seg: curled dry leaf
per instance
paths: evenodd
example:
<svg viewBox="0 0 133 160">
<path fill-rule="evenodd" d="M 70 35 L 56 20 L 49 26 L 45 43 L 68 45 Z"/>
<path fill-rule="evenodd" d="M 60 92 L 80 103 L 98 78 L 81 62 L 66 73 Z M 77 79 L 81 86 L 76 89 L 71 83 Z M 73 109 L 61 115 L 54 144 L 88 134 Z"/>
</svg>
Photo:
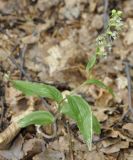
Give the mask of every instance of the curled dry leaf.
<svg viewBox="0 0 133 160">
<path fill-rule="evenodd" d="M 9 147 L 10 143 L 15 137 L 19 132 L 20 130 L 20 126 L 15 122 L 14 122 L 9 126 L 8 127 L 8 128 L 1 133 L 0 134 L 0 149 L 7 149 L 5 148 Z"/>
<path fill-rule="evenodd" d="M 21 127 L 18 123 L 18 121 L 26 115 L 30 113 L 31 111 L 32 113 L 32 109 L 30 107 L 30 109 L 24 112 L 22 112 L 24 113 L 20 115 L 12 118 L 12 123 L 1 133 L 0 134 L 0 149 L 4 149 L 8 148 L 11 142 L 16 136 L 20 131 L 21 130 L 20 126 Z"/>
<path fill-rule="evenodd" d="M 11 124 L 1 133 L 0 134 L 0 149 L 4 149 L 8 148 L 11 142 L 16 136 L 20 131 L 21 129 L 18 123 L 16 122 L 20 121 L 18 120 L 24 117 L 25 115 L 30 113 L 34 110 L 33 105 L 33 98 L 30 98 L 29 103 L 29 107 L 26 111 L 20 112 L 19 111 L 17 115 L 13 115 L 12 117 Z M 13 103 L 17 103 L 16 99 Z M 10 102 L 10 101 L 11 100 L 7 101 Z M 20 91 L 19 94 L 20 96 Z M 18 95 L 18 92 L 17 93 Z"/>
</svg>

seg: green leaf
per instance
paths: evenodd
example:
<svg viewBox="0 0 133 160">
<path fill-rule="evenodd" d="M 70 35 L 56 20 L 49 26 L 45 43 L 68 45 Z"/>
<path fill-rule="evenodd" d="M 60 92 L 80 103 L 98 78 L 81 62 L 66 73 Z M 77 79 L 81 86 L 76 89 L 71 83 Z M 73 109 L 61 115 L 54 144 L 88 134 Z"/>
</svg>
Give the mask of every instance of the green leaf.
<svg viewBox="0 0 133 160">
<path fill-rule="evenodd" d="M 97 119 L 96 116 L 93 115 L 93 132 L 97 134 L 100 134 L 101 132 L 101 128 L 100 124 Z"/>
<path fill-rule="evenodd" d="M 53 123 L 55 119 L 54 119 L 53 115 L 49 112 L 43 111 L 35 111 L 31 113 L 30 113 L 23 118 L 18 121 L 20 122 L 18 122 L 21 128 L 23 128 L 30 125 L 34 124 L 39 125 L 45 125 Z"/>
<path fill-rule="evenodd" d="M 104 83 L 99 80 L 95 79 L 90 79 L 88 80 L 84 83 L 92 85 L 91 84 L 97 85 L 97 86 L 102 88 L 106 90 L 114 97 L 115 96 L 113 90 L 109 87 L 104 84 Z"/>
<path fill-rule="evenodd" d="M 86 70 L 90 71 L 92 69 L 96 62 L 96 54 L 94 54 L 90 59 L 88 63 L 87 62 Z"/>
<path fill-rule="evenodd" d="M 77 115 L 74 114 L 72 109 L 68 103 L 69 102 L 64 101 L 61 105 L 60 109 L 61 107 L 61 111 L 60 112 L 66 115 L 76 121 L 77 119 Z"/>
<path fill-rule="evenodd" d="M 77 115 L 73 113 L 72 107 L 67 103 L 69 102 L 63 102 L 63 104 L 61 106 L 61 113 L 62 113 L 66 115 L 76 121 L 77 121 Z M 93 122 L 93 132 L 97 134 L 100 134 L 101 133 L 101 129 L 100 124 L 95 116 L 93 115 L 92 119 L 93 117 L 92 122 L 93 120 L 92 124 Z"/>
<path fill-rule="evenodd" d="M 52 99 L 58 102 L 60 102 L 63 98 L 59 90 L 58 91 L 55 87 L 48 85 L 39 83 L 24 81 L 19 80 L 16 80 L 12 81 L 13 86 L 17 89 L 21 91 L 25 94 L 29 96 L 33 96 L 44 97 Z"/>
<path fill-rule="evenodd" d="M 67 96 L 69 106 L 71 107 L 72 113 L 73 116 L 72 117 L 74 116 L 75 121 L 76 120 L 78 127 L 80 131 L 83 136 L 83 137 L 89 148 L 90 150 L 91 148 L 92 140 L 93 130 L 92 113 L 91 108 L 88 104 L 82 97 L 76 96 Z"/>
</svg>

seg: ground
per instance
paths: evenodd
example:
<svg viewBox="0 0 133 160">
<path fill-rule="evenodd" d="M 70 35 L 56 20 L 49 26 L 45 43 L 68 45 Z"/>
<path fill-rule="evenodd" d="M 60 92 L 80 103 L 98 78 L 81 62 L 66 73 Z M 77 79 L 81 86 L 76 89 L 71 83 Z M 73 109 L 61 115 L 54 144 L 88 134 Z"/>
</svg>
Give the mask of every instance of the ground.
<svg viewBox="0 0 133 160">
<path fill-rule="evenodd" d="M 0 108 L 1 112 L 0 127 L 1 133 L 7 128 L 20 116 L 31 110 L 35 110 L 44 109 L 54 113 L 56 112 L 55 103 L 47 99 L 41 99 L 34 97 L 28 97 L 13 88 L 12 84 L 7 79 L 7 74 L 12 80 L 19 79 L 41 82 L 55 86 L 64 94 L 68 94 L 71 90 L 76 88 L 87 79 L 85 68 L 88 61 L 95 51 L 95 41 L 97 36 L 104 31 L 107 21 L 112 9 L 117 9 L 123 11 L 123 18 L 124 26 L 118 39 L 113 42 L 112 51 L 105 57 L 99 60 L 93 71 L 93 75 L 102 81 L 113 89 L 115 93 L 115 98 L 106 91 L 95 86 L 86 86 L 77 90 L 77 94 L 83 96 L 86 100 L 91 105 L 93 112 L 97 117 L 101 125 L 101 135 L 94 135 L 93 140 L 92 151 L 88 151 L 86 144 L 84 143 L 75 123 L 69 118 L 64 116 L 60 117 L 56 123 L 52 126 L 43 127 L 31 126 L 21 130 L 15 130 L 11 125 L 8 135 L 8 140 L 14 133 L 16 136 L 9 145 L 0 150 L 0 160 L 90 160 L 133 160 L 133 115 L 133 111 L 131 97 L 131 88 L 130 79 L 132 74 L 133 54 L 133 1 L 131 0 L 57 0 L 0 0 Z M 0 146 L 1 144 L 2 135 L 0 133 Z"/>
</svg>

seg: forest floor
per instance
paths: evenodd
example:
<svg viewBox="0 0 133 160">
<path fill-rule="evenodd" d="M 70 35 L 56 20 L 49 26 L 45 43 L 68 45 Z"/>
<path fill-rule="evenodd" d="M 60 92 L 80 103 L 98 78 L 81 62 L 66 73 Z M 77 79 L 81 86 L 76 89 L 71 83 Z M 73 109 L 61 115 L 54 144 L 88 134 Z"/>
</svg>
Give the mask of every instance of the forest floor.
<svg viewBox="0 0 133 160">
<path fill-rule="evenodd" d="M 92 107 L 93 112 L 97 117 L 101 124 L 101 134 L 93 137 L 92 151 L 88 151 L 86 144 L 84 143 L 75 123 L 67 117 L 63 117 L 56 122 L 55 126 L 57 130 L 56 136 L 53 134 L 54 130 L 51 126 L 41 128 L 41 131 L 34 126 L 30 126 L 20 131 L 12 142 L 9 147 L 0 151 L 0 160 L 133 160 L 133 109 L 130 90 L 132 87 L 132 81 L 130 85 L 133 73 L 132 67 L 133 67 L 133 0 L 109 0 L 104 2 L 103 0 L 0 0 L 0 116 L 0 131 L 2 132 L 13 122 L 15 118 L 25 113 L 31 106 L 36 110 L 43 109 L 48 110 L 43 100 L 35 97 L 28 97 L 19 92 L 5 79 L 5 74 L 10 75 L 10 79 L 20 79 L 32 81 L 41 82 L 55 86 L 63 93 L 69 92 L 77 87 L 85 81 L 87 77 L 85 70 L 87 62 L 91 56 L 95 51 L 95 42 L 98 35 L 104 31 L 104 27 L 110 14 L 112 9 L 117 9 L 123 12 L 124 27 L 118 39 L 114 41 L 111 53 L 106 57 L 100 60 L 96 65 L 93 72 L 95 76 L 114 89 L 115 94 L 114 98 L 104 90 L 93 85 L 78 89 L 77 93 L 83 96 Z M 46 99 L 45 101 L 49 104 L 49 110 L 54 113 L 55 109 L 52 102 Z"/>
</svg>

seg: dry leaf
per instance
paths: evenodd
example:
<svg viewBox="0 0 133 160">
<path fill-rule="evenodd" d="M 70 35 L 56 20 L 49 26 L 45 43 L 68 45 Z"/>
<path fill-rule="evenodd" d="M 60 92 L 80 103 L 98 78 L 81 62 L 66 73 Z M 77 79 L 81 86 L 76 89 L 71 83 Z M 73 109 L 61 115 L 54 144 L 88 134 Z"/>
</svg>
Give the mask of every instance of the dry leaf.
<svg viewBox="0 0 133 160">
<path fill-rule="evenodd" d="M 42 152 L 45 150 L 45 144 L 44 140 L 35 138 L 34 138 L 32 139 L 31 139 L 24 143 L 23 148 L 24 156 L 29 159 L 31 159 L 33 156 Z"/>
<path fill-rule="evenodd" d="M 33 160 L 61 160 L 59 159 L 64 160 L 65 160 L 65 158 L 64 154 L 58 151 L 54 151 L 54 150 L 49 149 L 47 150 L 46 150 L 43 152 L 33 157 Z"/>
<path fill-rule="evenodd" d="M 120 151 L 120 149 L 125 149 L 129 147 L 129 142 L 125 141 L 122 141 L 118 142 L 118 143 L 113 145 L 106 148 L 102 148 L 101 151 L 107 154 L 115 153 Z"/>
<path fill-rule="evenodd" d="M 129 123 L 125 124 L 122 128 L 123 129 L 125 134 L 128 135 L 128 137 L 133 138 L 133 123 Z M 125 133 L 125 132 L 126 132 L 127 133 Z"/>
<path fill-rule="evenodd" d="M 0 155 L 8 160 L 19 160 L 23 158 L 24 154 L 22 150 L 23 145 L 24 141 L 23 137 L 20 135 L 20 136 L 15 139 L 17 140 L 14 140 L 13 144 L 9 150 L 6 150 L 0 151 Z"/>
</svg>

